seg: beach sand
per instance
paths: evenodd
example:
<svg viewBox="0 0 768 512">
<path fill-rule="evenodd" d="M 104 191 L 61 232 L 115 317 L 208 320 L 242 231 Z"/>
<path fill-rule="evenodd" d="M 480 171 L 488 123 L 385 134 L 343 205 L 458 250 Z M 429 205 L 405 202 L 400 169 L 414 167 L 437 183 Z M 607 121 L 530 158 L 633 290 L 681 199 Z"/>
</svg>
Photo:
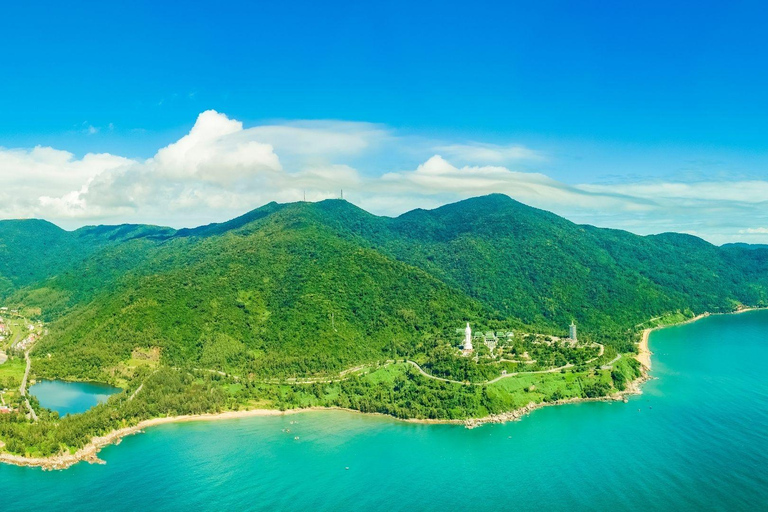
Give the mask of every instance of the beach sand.
<svg viewBox="0 0 768 512">
<path fill-rule="evenodd" d="M 710 316 L 710 313 L 703 313 L 682 322 L 671 325 L 663 325 L 652 328 L 646 329 L 643 332 L 641 340 L 638 347 L 638 354 L 636 358 L 642 365 L 646 371 L 651 369 L 651 357 L 652 353 L 649 348 L 649 338 L 652 331 L 667 327 L 683 325 L 695 322 L 703 318 Z M 758 308 L 747 308 L 734 312 L 737 313 L 741 313 L 747 311 L 751 311 Z"/>
</svg>

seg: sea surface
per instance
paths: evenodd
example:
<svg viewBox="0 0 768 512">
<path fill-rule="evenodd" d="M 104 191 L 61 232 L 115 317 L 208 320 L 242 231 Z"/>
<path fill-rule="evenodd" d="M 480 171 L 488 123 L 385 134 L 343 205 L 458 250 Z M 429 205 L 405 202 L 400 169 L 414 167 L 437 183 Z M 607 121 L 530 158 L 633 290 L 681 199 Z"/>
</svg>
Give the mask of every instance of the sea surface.
<svg viewBox="0 0 768 512">
<path fill-rule="evenodd" d="M 112 395 L 123 390 L 108 385 L 96 383 L 72 382 L 43 380 L 36 383 L 30 387 L 30 394 L 37 398 L 41 406 L 58 412 L 61 417 L 70 414 L 76 414 L 84 412 L 98 404 L 106 401 Z"/>
<path fill-rule="evenodd" d="M 459 426 L 407 424 L 383 417 L 340 412 L 314 412 L 289 416 L 166 425 L 153 428 L 100 452 L 107 465 L 79 464 L 68 470 L 54 472 L 0 465 L 1 510 L 334 510 L 672 510 L 676 512 L 706 510 L 768 510 L 768 310 L 741 314 L 710 317 L 695 323 L 654 332 L 650 339 L 654 379 L 643 386 L 644 393 L 624 403 L 585 403 L 539 409 L 519 422 L 467 430 Z"/>
</svg>

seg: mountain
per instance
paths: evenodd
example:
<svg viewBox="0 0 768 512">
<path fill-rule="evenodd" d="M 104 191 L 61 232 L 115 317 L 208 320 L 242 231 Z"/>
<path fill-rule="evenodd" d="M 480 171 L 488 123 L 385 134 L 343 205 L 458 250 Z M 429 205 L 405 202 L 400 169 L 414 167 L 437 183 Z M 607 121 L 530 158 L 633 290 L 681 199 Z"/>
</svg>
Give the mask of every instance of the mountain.
<svg viewBox="0 0 768 512">
<path fill-rule="evenodd" d="M 267 205 L 231 221 L 183 230 L 141 225 L 93 226 L 69 232 L 39 220 L 0 222 L 0 301 L 46 322 L 48 332 L 32 347 L 32 377 L 110 382 L 126 390 L 83 414 L 62 418 L 32 402 L 40 421 L 28 421 L 22 413 L 0 415 L 0 451 L 37 457 L 76 451 L 93 438 L 150 418 L 248 408 L 342 407 L 400 417 L 462 420 L 506 413 L 540 403 L 618 394 L 643 373 L 634 355 L 643 327 L 679 321 L 705 311 L 720 312 L 768 304 L 768 249 L 737 246 L 717 247 L 695 237 L 673 233 L 647 236 L 577 224 L 498 194 L 427 210 L 416 210 L 394 218 L 375 216 L 342 200 Z M 503 333 L 494 352 L 478 339 L 473 357 L 459 356 L 460 330 L 468 321 L 477 332 Z M 10 349 L 0 386 L 18 390 L 24 370 L 23 355 Z M 572 320 L 578 324 L 579 345 L 558 342 Z M 20 392 L 4 394 L 13 409 L 26 410 Z"/>
<path fill-rule="evenodd" d="M 575 224 L 553 214 L 527 206 L 500 194 L 471 199 L 432 210 L 416 210 L 395 218 L 377 217 L 339 199 L 317 203 L 269 204 L 229 222 L 178 231 L 150 226 L 89 227 L 69 233 L 43 221 L 22 221 L 0 224 L 0 245 L 8 256 L 0 270 L 6 280 L 4 295 L 11 303 L 38 309 L 51 323 L 51 332 L 38 351 L 51 355 L 35 363 L 42 374 L 99 377 L 130 358 L 134 349 L 160 347 L 164 362 L 174 366 L 188 364 L 265 376 L 295 376 L 338 371 L 358 363 L 417 353 L 437 339 L 450 338 L 468 320 L 481 328 L 524 327 L 541 332 L 559 334 L 574 319 L 587 339 L 602 339 L 622 353 L 634 350 L 633 328 L 651 318 L 678 311 L 730 311 L 742 305 L 760 305 L 768 303 L 768 250 L 715 246 L 689 235 L 668 234 L 645 236 Z"/>
<path fill-rule="evenodd" d="M 741 249 L 753 250 L 758 249 L 768 249 L 768 244 L 758 244 L 736 243 L 728 243 L 730 244 L 725 244 L 721 246 L 725 249 L 732 249 L 736 250 Z"/>
</svg>

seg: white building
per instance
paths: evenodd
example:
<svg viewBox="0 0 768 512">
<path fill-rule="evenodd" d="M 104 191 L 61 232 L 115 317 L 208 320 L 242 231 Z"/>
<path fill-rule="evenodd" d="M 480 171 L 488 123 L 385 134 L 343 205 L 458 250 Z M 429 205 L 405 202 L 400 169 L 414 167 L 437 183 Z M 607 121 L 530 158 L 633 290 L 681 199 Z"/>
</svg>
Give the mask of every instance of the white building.
<svg viewBox="0 0 768 512">
<path fill-rule="evenodd" d="M 569 338 L 574 341 L 577 341 L 577 328 L 573 320 L 569 327 Z"/>
<path fill-rule="evenodd" d="M 472 338 L 472 331 L 468 322 L 465 329 L 465 337 L 464 341 L 463 350 L 465 353 L 469 353 L 473 351 Z"/>
</svg>

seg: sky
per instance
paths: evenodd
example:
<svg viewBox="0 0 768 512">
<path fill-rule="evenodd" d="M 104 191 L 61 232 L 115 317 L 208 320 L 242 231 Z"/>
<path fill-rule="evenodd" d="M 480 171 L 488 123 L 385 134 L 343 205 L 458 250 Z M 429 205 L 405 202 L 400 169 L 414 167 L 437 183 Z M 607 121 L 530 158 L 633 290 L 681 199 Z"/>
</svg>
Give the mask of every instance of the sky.
<svg viewBox="0 0 768 512">
<path fill-rule="evenodd" d="M 183 227 L 222 221 L 272 201 L 318 200 L 340 196 L 376 214 L 397 215 L 415 207 L 428 208 L 495 191 L 578 222 L 648 234 L 669 231 L 691 233 L 718 244 L 732 242 L 768 243 L 768 50 L 764 37 L 768 6 L 758 2 L 476 2 L 160 2 L 127 2 L 14 2 L 2 6 L 0 31 L 0 218 L 46 218 L 70 230 L 86 224 L 140 222 Z"/>
</svg>

